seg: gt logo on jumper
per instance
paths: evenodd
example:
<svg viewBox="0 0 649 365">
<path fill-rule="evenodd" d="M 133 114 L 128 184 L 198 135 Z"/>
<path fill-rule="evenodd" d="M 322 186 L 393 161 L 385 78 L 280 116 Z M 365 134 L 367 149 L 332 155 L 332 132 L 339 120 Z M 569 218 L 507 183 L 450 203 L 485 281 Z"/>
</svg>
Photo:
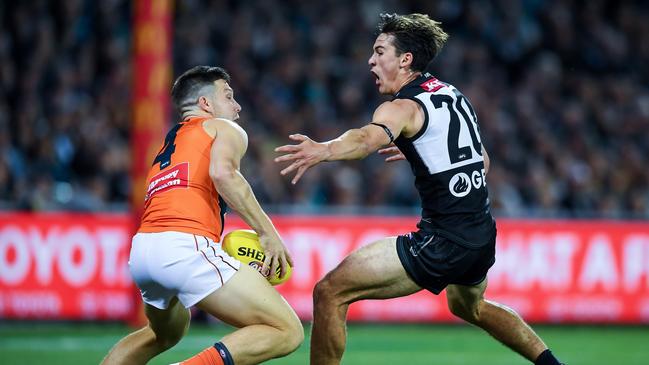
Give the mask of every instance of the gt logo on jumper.
<svg viewBox="0 0 649 365">
<path fill-rule="evenodd" d="M 459 172 L 452 177 L 449 182 L 449 190 L 451 194 L 457 197 L 463 197 L 467 195 L 471 192 L 472 188 L 478 189 L 485 185 L 486 187 L 485 170 L 481 168 L 481 171 L 472 171 L 470 176 L 463 172 Z"/>
</svg>

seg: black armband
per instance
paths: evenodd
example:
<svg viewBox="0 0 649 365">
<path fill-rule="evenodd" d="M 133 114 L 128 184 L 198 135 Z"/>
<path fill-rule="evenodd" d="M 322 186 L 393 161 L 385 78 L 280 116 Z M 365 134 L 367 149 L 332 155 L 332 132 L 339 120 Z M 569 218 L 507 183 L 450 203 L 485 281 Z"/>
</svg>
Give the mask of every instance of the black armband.
<svg viewBox="0 0 649 365">
<path fill-rule="evenodd" d="M 389 138 L 391 144 L 394 140 L 394 136 L 390 129 L 385 125 L 380 123 L 371 122 L 370 124 L 375 125 L 380 127 L 385 131 Z"/>
</svg>

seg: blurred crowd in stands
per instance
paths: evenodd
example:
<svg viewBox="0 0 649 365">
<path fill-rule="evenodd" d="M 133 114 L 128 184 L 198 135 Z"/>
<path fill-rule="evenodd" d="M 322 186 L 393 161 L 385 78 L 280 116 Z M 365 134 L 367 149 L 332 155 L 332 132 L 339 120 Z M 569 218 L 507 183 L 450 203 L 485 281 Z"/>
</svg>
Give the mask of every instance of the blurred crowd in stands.
<svg viewBox="0 0 649 365">
<path fill-rule="evenodd" d="M 222 65 L 232 74 L 235 97 L 243 107 L 240 120 L 251 138 L 242 169 L 263 205 L 276 211 L 343 212 L 417 213 L 418 201 L 407 162 L 385 163 L 379 155 L 363 161 L 325 164 L 309 171 L 296 187 L 280 175 L 273 148 L 289 142 L 287 135 L 299 132 L 321 141 L 333 138 L 348 128 L 364 126 L 381 100 L 367 66 L 380 12 L 423 12 L 440 21 L 451 38 L 430 69 L 440 79 L 455 85 L 470 99 L 478 115 L 483 142 L 493 161 L 487 178 L 493 210 L 500 216 L 603 217 L 649 218 L 649 66 L 649 5 L 642 1 L 497 0 L 485 1 L 386 1 L 177 0 L 174 15 L 174 76 L 197 64 Z M 129 190 L 129 141 L 131 69 L 132 9 L 129 0 L 92 0 L 36 1 L 0 3 L 0 209 L 48 210 L 67 209 L 85 211 L 127 209 Z"/>
</svg>

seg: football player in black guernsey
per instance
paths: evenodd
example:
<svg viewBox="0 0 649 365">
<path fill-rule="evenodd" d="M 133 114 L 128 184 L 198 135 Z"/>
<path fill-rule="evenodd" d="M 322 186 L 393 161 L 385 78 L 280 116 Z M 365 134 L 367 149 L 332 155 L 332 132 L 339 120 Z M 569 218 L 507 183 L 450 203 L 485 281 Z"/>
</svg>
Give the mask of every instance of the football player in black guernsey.
<svg viewBox="0 0 649 365">
<path fill-rule="evenodd" d="M 495 261 L 496 224 L 490 212 L 485 176 L 489 167 L 489 159 L 481 141 L 476 115 L 468 99 L 455 87 L 437 79 L 425 69 L 441 49 L 448 37 L 437 22 L 422 14 L 381 14 L 379 29 L 368 64 L 381 94 L 392 95 L 392 100 L 382 103 L 374 112 L 371 123 L 361 128 L 348 130 L 336 139 L 319 143 L 300 133 L 288 136 L 296 143 L 275 148 L 282 154 L 274 161 L 290 163 L 281 171 L 282 175 L 295 173 L 291 183 L 296 184 L 308 168 L 324 161 L 361 159 L 376 151 L 387 156 L 386 161 L 408 160 L 422 204 L 422 216 L 416 231 L 395 237 L 388 237 L 369 244 L 350 254 L 334 269 L 318 282 L 314 290 L 314 314 L 310 357 L 312 365 L 340 363 L 346 344 L 346 316 L 349 304 L 364 299 L 385 299 L 409 295 L 425 289 L 437 294 L 446 289 L 449 310 L 456 316 L 483 329 L 496 339 L 537 365 L 559 365 L 558 361 L 537 334 L 512 309 L 484 298 L 488 271 Z"/>
</svg>

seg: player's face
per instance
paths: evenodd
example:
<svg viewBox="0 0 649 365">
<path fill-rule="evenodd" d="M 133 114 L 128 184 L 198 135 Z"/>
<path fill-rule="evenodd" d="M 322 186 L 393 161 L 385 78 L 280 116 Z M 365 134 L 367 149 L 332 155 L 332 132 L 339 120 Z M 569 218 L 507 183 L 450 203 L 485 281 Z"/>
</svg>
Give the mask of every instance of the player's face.
<svg viewBox="0 0 649 365">
<path fill-rule="evenodd" d="M 396 81 L 399 74 L 401 57 L 397 56 L 397 51 L 393 44 L 394 36 L 382 33 L 376 39 L 373 48 L 373 52 L 368 61 L 371 72 L 376 79 L 376 84 L 381 94 L 392 94 L 396 93 L 401 85 Z"/>
<path fill-rule="evenodd" d="M 213 105 L 214 105 L 212 113 L 214 117 L 223 118 L 234 121 L 239 119 L 239 112 L 241 111 L 241 107 L 234 98 L 233 90 L 225 80 L 217 80 L 215 83 L 215 91 L 213 97 Z"/>
</svg>

